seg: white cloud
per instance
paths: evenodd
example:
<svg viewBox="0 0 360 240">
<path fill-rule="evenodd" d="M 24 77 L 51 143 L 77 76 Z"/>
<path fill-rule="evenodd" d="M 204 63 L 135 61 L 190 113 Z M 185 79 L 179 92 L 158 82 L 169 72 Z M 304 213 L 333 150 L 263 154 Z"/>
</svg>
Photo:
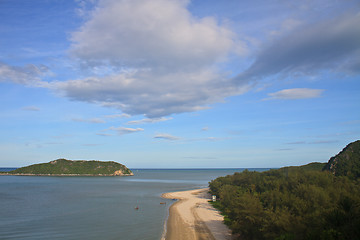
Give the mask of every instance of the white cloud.
<svg viewBox="0 0 360 240">
<path fill-rule="evenodd" d="M 320 97 L 322 93 L 325 90 L 319 89 L 299 88 L 296 88 L 292 89 L 286 89 L 276 92 L 267 94 L 271 97 L 265 99 L 263 100 L 280 99 L 300 99 L 315 98 Z"/>
<path fill-rule="evenodd" d="M 135 120 L 127 122 L 126 124 L 132 125 L 148 123 L 153 123 L 167 121 L 173 119 L 172 117 L 168 118 L 162 117 L 160 118 L 147 118 L 139 120 Z"/>
<path fill-rule="evenodd" d="M 37 66 L 33 64 L 29 64 L 23 67 L 17 66 L 11 66 L 7 64 L 0 62 L 0 82 L 12 82 L 20 84 L 35 86 L 43 86 L 45 83 L 41 81 L 42 77 L 46 76 L 51 74 L 48 67 L 44 65 L 39 65 Z"/>
<path fill-rule="evenodd" d="M 40 111 L 40 108 L 39 108 L 35 106 L 25 106 L 27 107 L 23 107 L 22 110 L 29 111 Z"/>
<path fill-rule="evenodd" d="M 132 117 L 128 114 L 126 114 L 122 113 L 124 114 L 119 114 L 109 115 L 103 116 L 106 118 L 114 119 L 115 118 L 128 118 Z"/>
<path fill-rule="evenodd" d="M 175 136 L 165 133 L 158 133 L 160 134 L 156 134 L 154 137 L 154 138 L 159 139 L 169 140 L 173 141 L 175 140 L 179 140 L 182 138 Z"/>
<path fill-rule="evenodd" d="M 278 74 L 285 77 L 293 75 L 304 74 L 304 75 L 313 74 L 325 69 L 339 71 L 356 73 L 360 73 L 360 27 L 360 14 L 352 12 L 346 14 L 326 19 L 322 19 L 318 22 L 302 25 L 293 29 L 290 33 L 280 38 L 275 40 L 262 49 L 251 66 L 245 71 L 234 78 L 235 82 L 257 81 Z"/>
<path fill-rule="evenodd" d="M 75 0 L 75 4 L 76 2 L 78 6 L 75 10 L 75 12 L 79 15 L 77 16 L 84 17 L 88 17 L 88 13 L 89 9 L 93 8 L 95 3 L 98 1 L 96 0 Z"/>
<path fill-rule="evenodd" d="M 79 122 L 94 123 L 105 123 L 105 121 L 101 119 L 97 118 L 87 119 L 77 118 L 73 118 L 72 121 Z"/>
<path fill-rule="evenodd" d="M 230 28 L 213 17 L 196 17 L 186 8 L 190 1 L 182 0 L 105 0 L 93 1 L 77 0 L 84 17 L 84 24 L 77 30 L 70 34 L 71 44 L 69 51 L 74 60 L 79 62 L 84 68 L 83 77 L 49 83 L 40 80 L 51 71 L 44 65 L 28 65 L 24 67 L 15 67 L 0 63 L 0 81 L 10 81 L 22 84 L 50 88 L 73 100 L 87 102 L 118 109 L 126 115 L 143 115 L 149 119 L 159 118 L 173 114 L 196 111 L 209 108 L 211 104 L 224 101 L 226 97 L 242 94 L 252 88 L 260 81 L 272 77 L 291 76 L 301 74 L 311 74 L 324 70 L 344 71 L 354 73 L 360 73 L 360 15 L 350 11 L 342 16 L 316 18 L 317 22 L 305 23 L 304 19 L 295 19 L 301 15 L 290 15 L 274 33 L 271 42 L 261 45 L 249 68 L 235 77 L 231 77 L 236 72 L 226 72 L 234 66 L 242 59 L 233 58 L 235 53 L 244 54 L 247 47 Z M 316 97 L 320 96 L 322 90 L 299 90 L 291 93 L 284 91 L 269 94 L 270 99 L 295 99 Z M 235 65 L 226 65 L 226 69 L 220 69 L 230 54 Z M 241 36 L 246 40 L 254 36 Z"/>
<path fill-rule="evenodd" d="M 118 127 L 109 127 L 111 128 L 104 130 L 106 131 L 110 131 L 108 130 L 115 131 L 120 135 L 128 134 L 137 132 L 144 131 L 144 129 L 140 128 L 134 128 Z"/>
<path fill-rule="evenodd" d="M 136 0 L 107 0 L 100 2 L 99 6 L 92 12 L 91 17 L 80 29 L 72 34 L 73 44 L 71 48 L 72 54 L 89 65 L 110 64 L 116 66 L 137 67 L 147 67 L 156 68 L 160 70 L 165 68 L 178 69 L 194 69 L 208 65 L 224 58 L 229 50 L 235 45 L 235 36 L 228 28 L 219 25 L 213 17 L 196 18 L 186 9 L 187 1 L 175 0 Z"/>
<path fill-rule="evenodd" d="M 198 71 L 191 72 L 162 74 L 158 75 L 150 71 L 139 71 L 135 73 L 125 73 L 104 77 L 93 77 L 82 79 L 53 83 L 52 87 L 62 92 L 62 94 L 70 99 L 89 102 L 120 109 L 127 114 L 134 115 L 144 115 L 149 118 L 157 118 L 175 113 L 190 112 L 208 108 L 209 104 L 221 101 L 227 96 L 242 93 L 247 90 L 246 85 L 242 88 L 231 85 L 223 76 L 217 74 L 210 70 L 199 69 Z"/>
<path fill-rule="evenodd" d="M 155 0 L 151 1 L 143 0 L 134 1 L 126 0 L 103 0 L 91 14 L 87 22 L 77 31 L 72 34 L 72 44 L 70 53 L 86 67 L 92 70 L 105 68 L 110 70 L 95 74 L 98 71 L 87 71 L 96 75 L 85 78 L 53 83 L 51 87 L 59 91 L 65 96 L 73 100 L 88 102 L 119 109 L 126 114 L 135 115 L 144 115 L 149 118 L 157 118 L 175 113 L 190 112 L 208 108 L 209 104 L 221 101 L 228 96 L 243 93 L 246 89 L 230 83 L 227 76 L 219 71 L 216 66 L 219 62 L 224 61 L 229 53 L 245 51 L 244 45 L 236 39 L 236 35 L 227 27 L 218 23 L 214 17 L 197 18 L 186 9 L 187 1 L 177 0 Z"/>
<path fill-rule="evenodd" d="M 289 32 L 297 27 L 302 24 L 302 22 L 296 19 L 288 18 L 283 21 L 280 27 L 280 29 L 271 31 L 270 34 L 271 35 L 275 37 L 276 36 L 280 36 L 285 34 Z"/>
<path fill-rule="evenodd" d="M 96 135 L 103 136 L 114 136 L 112 134 L 104 133 L 96 133 Z"/>
<path fill-rule="evenodd" d="M 225 60 L 228 54 L 240 48 L 245 52 L 244 46 L 230 29 L 216 21 L 213 17 L 199 18 L 192 15 L 187 9 L 187 1 L 173 0 L 134 1 L 126 0 L 103 0 L 91 14 L 87 22 L 72 35 L 71 54 L 85 66 L 92 69 L 100 69 L 104 67 L 111 70 L 90 77 L 55 83 L 51 86 L 64 94 L 63 95 L 73 100 L 88 102 L 119 109 L 128 115 L 144 115 L 149 118 L 157 118 L 178 113 L 197 111 L 208 108 L 211 104 L 222 101 L 227 97 L 244 93 L 254 86 L 260 81 L 274 76 L 285 77 L 302 74 L 313 74 L 325 69 L 344 71 L 359 72 L 360 34 L 359 30 L 360 16 L 352 13 L 325 19 L 307 24 L 303 21 L 292 18 L 286 19 L 270 43 L 263 46 L 248 69 L 231 79 L 225 72 L 220 69 L 218 63 Z M 271 94 L 270 99 L 296 99 L 318 97 L 322 90 L 294 89 Z"/>
</svg>

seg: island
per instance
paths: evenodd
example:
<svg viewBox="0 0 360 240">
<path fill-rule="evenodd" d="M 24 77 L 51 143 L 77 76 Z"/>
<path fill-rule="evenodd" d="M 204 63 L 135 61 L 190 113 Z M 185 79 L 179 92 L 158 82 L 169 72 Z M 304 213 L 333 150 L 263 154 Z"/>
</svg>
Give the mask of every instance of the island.
<svg viewBox="0 0 360 240">
<path fill-rule="evenodd" d="M 99 161 L 93 160 L 89 161 L 83 160 L 76 160 L 58 159 L 46 163 L 36 164 L 24 167 L 22 167 L 12 171 L 4 173 L 1 173 L 1 175 L 10 175 L 31 176 L 35 175 L 36 176 L 132 176 L 133 172 L 124 165 L 113 161 Z"/>
</svg>

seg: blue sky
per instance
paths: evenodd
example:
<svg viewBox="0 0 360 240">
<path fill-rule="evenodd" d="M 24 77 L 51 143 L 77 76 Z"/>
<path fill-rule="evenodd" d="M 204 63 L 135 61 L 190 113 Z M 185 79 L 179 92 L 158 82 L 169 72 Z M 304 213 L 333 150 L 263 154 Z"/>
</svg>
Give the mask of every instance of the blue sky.
<svg viewBox="0 0 360 240">
<path fill-rule="evenodd" d="M 315 161 L 325 162 L 349 143 L 360 138 L 360 3 L 356 1 L 289 1 L 275 0 L 269 1 L 131 0 L 34 0 L 1 0 L 0 5 L 0 132 L 0 167 L 15 167 L 50 161 L 57 158 L 118 161 L 132 168 L 222 168 L 277 167 L 306 164 Z"/>
</svg>

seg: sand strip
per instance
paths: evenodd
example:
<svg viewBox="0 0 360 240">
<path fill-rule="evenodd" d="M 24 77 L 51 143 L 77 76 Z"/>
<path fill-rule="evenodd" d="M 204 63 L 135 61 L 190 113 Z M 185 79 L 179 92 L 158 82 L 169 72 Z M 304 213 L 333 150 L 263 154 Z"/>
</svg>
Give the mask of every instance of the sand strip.
<svg viewBox="0 0 360 240">
<path fill-rule="evenodd" d="M 231 232 L 223 222 L 223 216 L 219 214 L 219 212 L 211 206 L 208 202 L 211 196 L 208 192 L 208 188 L 200 189 L 187 191 L 167 193 L 163 194 L 162 197 L 170 199 L 178 199 L 179 201 L 175 203 L 170 207 L 169 216 L 167 223 L 167 230 L 165 238 L 167 240 L 231 240 Z"/>
</svg>

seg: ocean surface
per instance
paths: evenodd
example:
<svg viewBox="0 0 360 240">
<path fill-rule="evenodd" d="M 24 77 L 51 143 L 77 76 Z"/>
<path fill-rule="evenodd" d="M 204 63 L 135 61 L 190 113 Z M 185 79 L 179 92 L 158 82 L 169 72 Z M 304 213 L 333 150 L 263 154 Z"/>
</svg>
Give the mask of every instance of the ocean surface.
<svg viewBox="0 0 360 240">
<path fill-rule="evenodd" d="M 209 181 L 218 177 L 243 171 L 245 169 L 195 169 L 191 170 L 171 169 L 137 169 L 133 170 L 135 176 L 111 177 L 64 177 L 42 176 L 0 176 L 0 240 L 13 239 L 30 240 L 53 239 L 120 240 L 159 240 L 163 236 L 169 207 L 175 201 L 161 198 L 161 194 L 166 192 L 179 191 L 207 187 Z M 248 169 L 258 171 L 263 171 L 269 169 Z M 164 201 L 168 204 L 159 204 Z M 0 172 L 6 170 L 0 168 Z"/>
</svg>

